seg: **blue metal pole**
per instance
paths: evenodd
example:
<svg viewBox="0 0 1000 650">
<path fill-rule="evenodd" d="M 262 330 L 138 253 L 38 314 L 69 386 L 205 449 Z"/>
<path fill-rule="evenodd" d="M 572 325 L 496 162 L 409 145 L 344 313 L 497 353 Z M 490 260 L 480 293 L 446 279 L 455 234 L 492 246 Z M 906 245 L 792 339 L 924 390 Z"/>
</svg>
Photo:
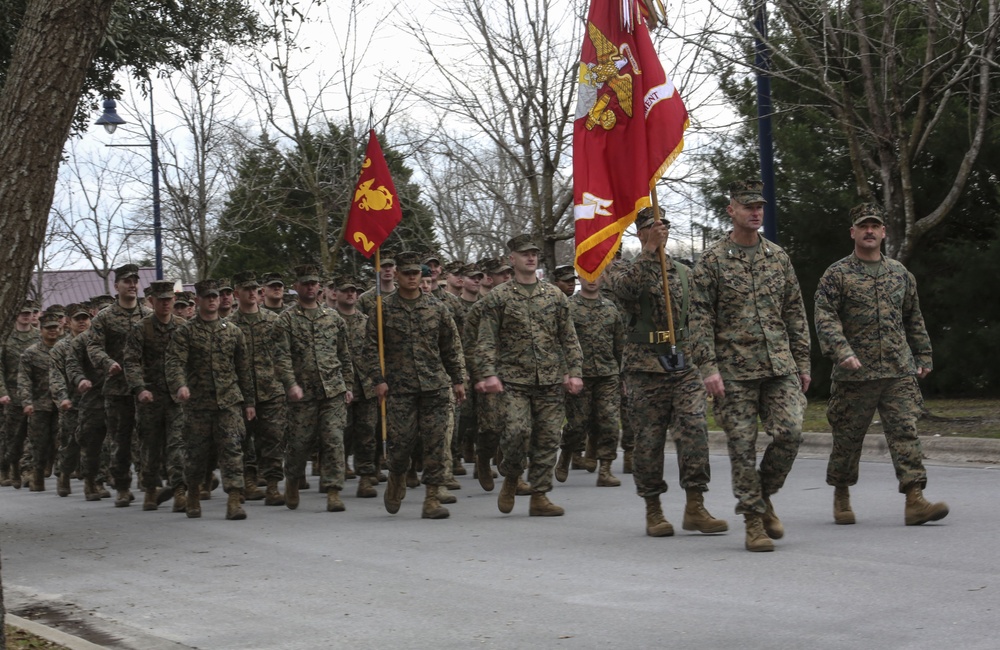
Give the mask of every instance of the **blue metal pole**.
<svg viewBox="0 0 1000 650">
<path fill-rule="evenodd" d="M 778 242 L 774 182 L 774 161 L 771 117 L 772 113 L 770 76 L 768 72 L 770 65 L 770 51 L 764 40 L 767 36 L 766 0 L 761 0 L 756 6 L 754 22 L 757 35 L 755 39 L 755 64 L 757 68 L 757 101 L 761 179 L 764 185 L 763 195 L 767 202 L 764 208 L 764 236 L 773 242 Z"/>
<path fill-rule="evenodd" d="M 152 164 L 153 215 L 154 242 L 155 248 L 155 271 L 157 280 L 163 280 L 163 259 L 160 202 L 158 146 L 154 114 L 152 85 L 150 85 L 150 122 L 151 128 L 150 141 Z"/>
</svg>

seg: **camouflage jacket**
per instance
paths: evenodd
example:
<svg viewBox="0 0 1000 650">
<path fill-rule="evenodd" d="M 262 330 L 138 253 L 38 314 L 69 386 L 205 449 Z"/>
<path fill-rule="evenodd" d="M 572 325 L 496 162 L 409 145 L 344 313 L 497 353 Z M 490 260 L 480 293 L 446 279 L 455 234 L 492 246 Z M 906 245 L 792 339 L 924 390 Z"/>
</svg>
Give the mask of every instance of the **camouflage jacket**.
<svg viewBox="0 0 1000 650">
<path fill-rule="evenodd" d="M 465 318 L 471 305 L 476 303 L 469 303 L 449 292 L 443 286 L 438 286 L 431 290 L 431 295 L 440 300 L 448 307 L 460 334 L 464 332 Z"/>
<path fill-rule="evenodd" d="M 88 353 L 88 346 L 92 331 L 89 329 L 70 341 L 68 353 L 65 360 L 66 376 L 69 392 L 80 397 L 75 401 L 78 409 L 104 409 L 104 403 L 102 395 L 103 384 L 107 375 L 104 371 L 93 364 Z M 88 392 L 81 395 L 78 391 L 79 384 L 84 380 L 91 381 L 92 387 Z"/>
<path fill-rule="evenodd" d="M 606 377 L 618 375 L 621 367 L 626 338 L 619 310 L 610 299 L 599 297 L 595 299 L 587 299 L 578 293 L 569 298 L 570 310 L 581 349 L 587 351 L 583 358 L 582 377 Z"/>
<path fill-rule="evenodd" d="M 376 292 L 374 287 L 360 294 L 355 307 L 374 320 L 376 313 Z M 393 291 L 382 294 L 383 300 L 390 295 L 394 295 L 396 291 L 394 288 Z"/>
<path fill-rule="evenodd" d="M 186 319 L 173 315 L 168 323 L 164 324 L 152 313 L 133 326 L 126 344 L 123 367 L 131 394 L 137 395 L 144 390 L 150 391 L 157 397 L 167 397 L 170 393 L 164 366 L 167 347 L 174 332 L 187 323 Z"/>
<path fill-rule="evenodd" d="M 662 276 L 658 254 L 642 252 L 631 262 L 619 262 L 613 271 L 612 282 L 614 293 L 620 301 L 627 321 L 627 336 L 631 339 L 638 339 L 643 301 L 648 301 L 650 316 L 649 326 L 655 331 L 668 331 L 669 327 L 663 290 Z M 657 344 L 628 340 L 625 345 L 623 365 L 625 372 L 666 373 L 657 358 L 670 351 L 669 343 Z M 682 322 L 682 313 L 684 293 L 683 284 L 669 254 L 666 258 L 667 263 L 672 315 L 677 341 L 677 350 L 684 353 L 689 367 L 693 364 L 689 351 L 689 341 L 687 323 Z M 692 290 L 690 278 L 688 292 Z"/>
<path fill-rule="evenodd" d="M 278 319 L 278 315 L 265 309 L 261 309 L 256 313 L 246 314 L 236 309 L 227 320 L 240 328 L 244 335 L 250 361 L 253 384 L 255 388 L 255 401 L 259 403 L 285 398 L 285 391 L 278 377 L 276 368 L 274 338 L 274 326 Z M 289 359 L 283 357 L 283 363 L 291 364 Z"/>
<path fill-rule="evenodd" d="M 245 406 L 255 406 L 250 364 L 243 334 L 237 326 L 222 320 L 206 321 L 197 316 L 174 332 L 166 349 L 165 362 L 165 372 L 170 395 L 175 399 L 177 391 L 187 385 L 191 395 L 189 400 L 184 404 L 186 408 L 198 410 L 219 410 L 241 403 Z"/>
<path fill-rule="evenodd" d="M 52 348 L 39 341 L 27 349 L 21 356 L 18 372 L 18 392 L 19 400 L 22 406 L 32 405 L 36 411 L 54 411 L 55 407 L 49 388 L 49 373 L 52 359 L 51 354 Z"/>
<path fill-rule="evenodd" d="M 377 326 L 374 318 L 368 319 L 365 344 L 362 354 L 362 365 L 366 376 L 370 377 L 373 384 L 387 383 L 392 394 L 411 394 L 434 391 L 464 382 L 465 368 L 460 337 L 450 312 L 443 302 L 429 295 L 422 295 L 410 304 L 396 293 L 383 299 L 385 376 L 380 370 L 377 343 Z"/>
<path fill-rule="evenodd" d="M 832 377 L 838 381 L 859 381 L 915 375 L 918 367 L 932 368 L 932 347 L 919 306 L 915 278 L 900 262 L 884 257 L 876 276 L 853 254 L 831 265 L 822 276 L 815 295 L 815 323 L 818 340 L 823 354 L 834 361 Z M 855 355 L 863 366 L 854 371 L 841 368 L 838 363 Z"/>
<path fill-rule="evenodd" d="M 486 378 L 481 375 L 481 366 L 478 362 L 480 358 L 477 354 L 479 329 L 481 321 L 482 308 L 485 296 L 483 296 L 467 311 L 461 338 L 465 352 L 465 364 L 472 385 Z"/>
<path fill-rule="evenodd" d="M 618 286 L 617 282 L 626 269 L 632 265 L 629 261 L 619 257 L 612 260 L 605 269 L 602 276 L 602 283 L 600 287 L 602 297 L 608 298 L 613 302 L 620 313 L 623 322 L 628 328 L 628 316 L 625 302 L 619 294 Z"/>
<path fill-rule="evenodd" d="M 117 363 L 124 368 L 124 355 L 126 343 L 134 325 L 153 312 L 141 303 L 133 310 L 126 310 L 116 302 L 101 311 L 93 320 L 90 330 L 92 333 L 88 340 L 88 353 L 93 363 L 107 373 L 113 364 Z M 126 396 L 131 394 L 124 372 L 106 378 L 103 387 L 103 394 L 115 396 Z"/>
<path fill-rule="evenodd" d="M 273 326 L 277 375 L 286 391 L 297 383 L 303 391 L 303 400 L 329 399 L 342 394 L 354 385 L 354 374 L 346 324 L 336 311 L 324 306 L 309 310 L 296 305 L 281 314 Z"/>
<path fill-rule="evenodd" d="M 761 237 L 759 249 L 751 264 L 748 255 L 727 236 L 704 251 L 693 272 L 689 327 L 691 355 L 705 378 L 719 372 L 725 380 L 748 380 L 810 372 L 810 335 L 800 287 L 788 255 L 777 245 Z"/>
<path fill-rule="evenodd" d="M 367 324 L 370 318 L 356 309 L 353 314 L 349 315 L 338 312 L 341 317 L 346 323 L 354 373 L 354 382 L 352 390 L 356 400 L 375 398 L 374 387 L 369 376 L 362 371 L 361 356 L 364 349 L 367 328 Z"/>
<path fill-rule="evenodd" d="M 12 331 L 0 348 L 0 397 L 9 396 L 13 405 L 19 405 L 18 384 L 18 373 L 21 355 L 31 346 L 40 341 L 39 332 L 32 328 L 26 332 Z"/>
<path fill-rule="evenodd" d="M 548 385 L 561 384 L 565 375 L 582 378 L 582 353 L 565 295 L 551 283 L 539 282 L 531 293 L 516 281 L 510 281 L 494 289 L 482 299 L 481 320 L 478 332 L 476 354 L 480 357 L 477 361 L 482 380 L 496 375 L 501 381 L 522 385 Z"/>
<path fill-rule="evenodd" d="M 65 400 L 71 400 L 74 410 L 80 399 L 80 394 L 75 390 L 70 390 L 67 378 L 66 362 L 71 350 L 71 344 L 75 337 L 68 335 L 58 341 L 50 352 L 51 361 L 49 373 L 49 388 L 53 401 L 57 406 Z"/>
</svg>

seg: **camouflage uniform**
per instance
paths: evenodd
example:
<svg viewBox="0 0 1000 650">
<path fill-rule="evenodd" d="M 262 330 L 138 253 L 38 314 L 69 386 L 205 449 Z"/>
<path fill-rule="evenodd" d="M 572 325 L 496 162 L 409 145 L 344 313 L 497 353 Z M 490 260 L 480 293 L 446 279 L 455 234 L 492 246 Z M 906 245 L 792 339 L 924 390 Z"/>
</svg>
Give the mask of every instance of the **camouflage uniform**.
<svg viewBox="0 0 1000 650">
<path fill-rule="evenodd" d="M 31 346 L 39 341 L 39 332 L 32 328 L 24 332 L 13 330 L 0 348 L 0 397 L 9 396 L 10 402 L 5 406 L 3 435 L 0 441 L 0 459 L 15 478 L 20 476 L 20 464 L 27 438 L 28 424 L 18 392 L 18 371 L 21 355 Z M 16 487 L 21 487 L 19 482 Z"/>
<path fill-rule="evenodd" d="M 117 490 L 128 490 L 131 485 L 132 444 L 136 421 L 135 399 L 129 388 L 124 372 L 111 376 L 107 376 L 103 386 L 108 433 L 111 438 L 111 452 L 112 458 L 110 471 Z M 91 361 L 107 375 L 110 368 L 116 363 L 123 367 L 125 346 L 129 335 L 135 325 L 152 312 L 141 303 L 132 309 L 124 309 L 118 301 L 103 310 L 93 319 L 87 347 Z"/>
<path fill-rule="evenodd" d="M 373 320 L 376 316 L 376 289 L 372 288 L 360 294 L 356 304 L 356 309 L 360 311 Z M 396 288 L 391 291 L 382 293 L 383 302 L 387 296 L 396 294 Z"/>
<path fill-rule="evenodd" d="M 308 457 L 318 443 L 320 449 L 321 465 L 321 491 L 342 490 L 345 474 L 344 428 L 346 423 L 345 392 L 355 384 L 346 324 L 336 311 L 324 306 L 309 310 L 297 305 L 283 312 L 273 326 L 276 373 L 286 391 L 297 384 L 303 390 L 303 399 L 288 403 L 289 420 L 286 439 L 285 468 L 286 482 L 304 477 Z"/>
<path fill-rule="evenodd" d="M 22 355 L 19 364 L 17 390 L 22 409 L 31 405 L 34 409 L 34 413 L 28 417 L 28 441 L 31 446 L 31 459 L 34 471 L 39 472 L 54 461 L 56 440 L 58 433 L 58 413 L 49 389 L 49 374 L 52 360 L 51 355 L 52 347 L 43 341 L 39 341 L 27 349 Z"/>
<path fill-rule="evenodd" d="M 863 440 L 877 408 L 880 415 L 901 492 L 905 494 L 912 485 L 926 486 L 926 477 L 916 425 L 922 401 L 915 375 L 918 367 L 932 369 L 932 349 L 919 305 L 915 279 L 899 261 L 883 257 L 878 270 L 871 271 L 853 254 L 830 266 L 821 278 L 815 297 L 816 332 L 822 352 L 834 361 L 832 390 L 828 410 L 828 418 L 833 428 L 833 447 L 827 470 L 827 484 L 838 487 L 856 485 Z M 862 364 L 859 370 L 847 370 L 837 364 L 854 355 Z"/>
<path fill-rule="evenodd" d="M 389 391 L 386 401 L 387 445 L 387 460 L 390 472 L 399 475 L 407 470 L 413 448 L 420 442 L 423 448 L 423 484 L 431 486 L 441 486 L 445 480 L 445 431 L 453 417 L 450 396 L 452 386 L 463 383 L 465 372 L 460 338 L 452 316 L 442 302 L 428 295 L 422 295 L 413 300 L 406 300 L 395 293 L 383 299 L 385 376 L 381 372 L 379 364 L 376 321 L 369 317 L 361 362 L 365 376 L 370 377 L 373 385 L 387 383 Z"/>
<path fill-rule="evenodd" d="M 378 414 L 378 407 L 371 378 L 362 371 L 362 359 L 367 329 L 367 324 L 370 319 L 363 313 L 356 310 L 354 314 L 339 314 L 346 324 L 354 371 L 353 400 L 347 409 L 347 422 L 345 430 L 345 455 L 354 455 L 354 470 L 360 476 L 375 476 L 377 472 L 375 461 L 377 445 L 376 438 L 376 429 Z"/>
<path fill-rule="evenodd" d="M 480 457 L 493 458 L 497 453 L 503 428 L 501 398 L 499 394 L 480 393 L 473 391 L 471 395 L 475 405 L 476 425 L 477 430 L 475 446 Z M 468 348 L 464 345 L 466 366 L 470 379 L 469 385 L 473 386 L 486 378 L 482 374 L 477 352 L 478 338 L 483 302 L 482 297 L 466 312 L 464 330 L 462 340 L 468 342 Z"/>
<path fill-rule="evenodd" d="M 592 429 L 595 435 L 596 458 L 600 460 L 614 460 L 617 455 L 621 385 L 619 375 L 625 343 L 625 330 L 618 308 L 607 298 L 588 299 L 577 293 L 569 299 L 570 311 L 581 348 L 587 350 L 582 366 L 584 389 L 577 395 L 566 395 L 567 426 L 564 431 L 561 447 L 565 453 L 571 453 L 581 448 Z"/>
<path fill-rule="evenodd" d="M 727 236 L 705 250 L 693 273 L 690 324 L 692 356 L 706 378 L 720 372 L 725 388 L 725 397 L 714 399 L 714 413 L 727 434 L 734 492 L 738 502 L 735 512 L 765 514 L 768 510 L 764 499 L 781 489 L 801 444 L 801 426 L 806 402 L 798 375 L 808 375 L 810 370 L 808 325 L 799 284 L 788 255 L 778 246 L 760 236 L 758 249 L 752 257 Z M 756 470 L 757 415 L 772 438 Z"/>
<path fill-rule="evenodd" d="M 174 332 L 187 323 L 185 319 L 171 314 L 168 323 L 162 323 L 154 313 L 134 325 L 126 343 L 123 368 L 130 391 L 136 398 L 143 391 L 152 392 L 153 400 L 148 403 L 137 402 L 136 408 L 142 467 L 146 469 L 142 476 L 142 488 L 147 491 L 159 488 L 165 464 L 168 485 L 173 490 L 186 487 L 185 472 L 184 415 L 183 408 L 172 399 L 165 372 L 166 351 Z"/>
<path fill-rule="evenodd" d="M 470 391 L 467 398 L 457 410 L 457 415 L 454 435 L 451 444 L 451 450 L 453 457 L 461 462 L 462 450 L 469 447 L 474 447 L 478 429 L 477 412 L 476 404 L 478 396 L 474 391 Z M 480 301 L 468 301 L 462 298 L 452 296 L 455 300 L 456 307 L 453 311 L 457 328 L 461 336 L 467 371 L 470 364 L 469 355 L 475 348 L 478 332 L 472 332 L 465 329 L 465 323 L 469 314 Z M 451 295 L 441 289 L 441 293 Z"/>
<path fill-rule="evenodd" d="M 95 481 L 104 481 L 109 459 L 103 454 L 105 440 L 108 436 L 106 416 L 102 394 L 106 373 L 91 362 L 88 352 L 89 339 L 92 335 L 92 330 L 87 330 L 71 341 L 65 362 L 67 383 L 67 389 L 78 397 L 78 421 L 75 433 L 77 442 L 80 448 L 80 464 L 83 477 Z M 92 386 L 87 392 L 80 394 L 79 387 L 82 381 L 90 381 Z"/>
<path fill-rule="evenodd" d="M 446 437 L 445 458 L 445 474 L 446 482 L 454 482 L 453 470 L 457 469 L 456 465 L 460 465 L 460 445 L 461 435 L 457 435 L 461 430 L 461 420 L 467 408 L 474 408 L 475 396 L 467 393 L 465 402 L 459 407 L 454 402 L 453 395 L 451 407 L 454 415 L 445 431 Z M 468 303 L 438 285 L 432 289 L 431 295 L 444 303 L 453 319 L 460 335 L 464 334 L 465 316 L 473 303 Z M 465 347 L 465 340 L 463 336 L 463 351 L 468 354 L 469 347 Z M 465 359 L 466 367 L 469 361 Z M 459 462 L 455 463 L 456 458 Z"/>
<path fill-rule="evenodd" d="M 164 367 L 169 393 L 176 398 L 179 388 L 187 386 L 191 397 L 184 405 L 187 460 L 185 479 L 191 496 L 193 486 L 201 484 L 207 473 L 210 448 L 215 447 L 226 493 L 244 489 L 242 449 L 242 440 L 245 434 L 244 418 L 240 408 L 255 407 L 250 361 L 243 335 L 239 328 L 224 320 L 206 321 L 197 316 L 174 332 L 166 350 Z M 188 501 L 189 514 L 192 507 L 190 495 Z"/>
<path fill-rule="evenodd" d="M 582 377 L 582 353 L 565 295 L 551 284 L 538 282 L 530 289 L 512 280 L 492 290 L 481 301 L 480 323 L 477 340 L 478 372 L 483 379 L 497 376 L 505 387 L 500 399 L 504 428 L 500 443 L 503 457 L 498 470 L 505 477 L 520 477 L 530 460 L 528 479 L 533 493 L 544 494 L 552 489 L 552 479 L 565 413 L 563 381 L 565 376 Z"/>
<path fill-rule="evenodd" d="M 636 424 L 634 448 L 634 479 L 639 496 L 646 498 L 656 497 L 669 489 L 664 478 L 664 449 L 669 431 L 677 452 L 680 485 L 687 491 L 706 492 L 711 479 L 708 451 L 705 390 L 697 366 L 689 362 L 687 330 L 683 321 L 684 285 L 672 260 L 667 256 L 668 279 L 678 352 L 686 354 L 687 369 L 667 373 L 658 360 L 659 355 L 670 353 L 669 343 L 649 343 L 649 333 L 667 331 L 668 323 L 658 254 L 643 251 L 631 264 L 620 263 L 613 288 L 629 317 L 628 338 L 624 348 L 623 365 L 629 401 L 630 417 Z"/>
<path fill-rule="evenodd" d="M 80 396 L 78 392 L 70 389 L 67 382 L 66 361 L 71 349 L 71 344 L 75 337 L 71 334 L 59 340 L 50 352 L 51 362 L 49 376 L 50 393 L 59 413 L 58 418 L 58 430 L 56 452 L 56 472 L 59 476 L 64 473 L 70 474 L 80 469 L 80 449 L 76 436 L 79 412 L 78 407 Z M 59 408 L 63 401 L 71 401 L 72 406 L 66 411 Z"/>
</svg>

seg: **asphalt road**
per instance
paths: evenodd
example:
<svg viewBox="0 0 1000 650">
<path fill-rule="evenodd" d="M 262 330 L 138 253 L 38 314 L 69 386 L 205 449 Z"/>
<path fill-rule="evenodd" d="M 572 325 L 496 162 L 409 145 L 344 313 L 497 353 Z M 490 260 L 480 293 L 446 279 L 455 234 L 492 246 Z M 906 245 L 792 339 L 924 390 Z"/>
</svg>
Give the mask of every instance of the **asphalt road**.
<svg viewBox="0 0 1000 650">
<path fill-rule="evenodd" d="M 6 604 L 12 613 L 50 623 L 112 648 L 284 649 L 405 647 L 410 648 L 962 648 L 996 648 L 1000 603 L 1000 468 L 931 466 L 928 498 L 947 501 L 953 511 L 944 521 L 919 527 L 903 526 L 903 496 L 898 494 L 890 464 L 863 462 L 860 485 L 852 491 L 858 525 L 838 527 L 831 522 L 832 489 L 824 484 L 824 461 L 800 458 L 774 504 L 788 531 L 773 554 L 752 554 L 743 550 L 743 525 L 733 512 L 727 457 L 712 456 L 716 479 L 705 503 L 715 515 L 729 519 L 730 533 L 708 537 L 680 531 L 683 492 L 676 487 L 676 457 L 667 456 L 669 491 L 664 510 L 679 532 L 674 538 L 650 538 L 644 535 L 644 509 L 629 476 L 620 488 L 594 488 L 595 475 L 576 470 L 550 496 L 568 510 L 564 518 L 528 518 L 526 497 L 519 497 L 512 515 L 498 513 L 495 492 L 487 494 L 467 475 L 450 520 L 420 520 L 421 490 L 411 490 L 398 515 L 387 515 L 380 499 L 359 500 L 345 489 L 347 513 L 325 513 L 325 498 L 312 489 L 297 512 L 250 502 L 246 522 L 226 522 L 221 494 L 203 505 L 203 519 L 190 520 L 163 507 L 156 513 L 84 501 L 77 482 L 72 497 L 58 499 L 51 484 L 48 492 L 0 490 L 0 536 Z"/>
</svg>

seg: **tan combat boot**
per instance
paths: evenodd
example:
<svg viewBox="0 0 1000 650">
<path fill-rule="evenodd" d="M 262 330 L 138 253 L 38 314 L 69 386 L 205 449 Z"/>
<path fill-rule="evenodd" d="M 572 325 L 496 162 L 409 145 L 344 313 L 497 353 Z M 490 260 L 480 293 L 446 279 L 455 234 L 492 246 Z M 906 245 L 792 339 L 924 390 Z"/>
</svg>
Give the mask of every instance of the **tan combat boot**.
<svg viewBox="0 0 1000 650">
<path fill-rule="evenodd" d="M 110 498 L 111 496 L 110 492 L 105 485 L 104 481 L 98 480 L 96 484 L 97 493 L 100 499 Z"/>
<path fill-rule="evenodd" d="M 173 490 L 173 501 L 172 512 L 177 513 L 186 512 L 187 506 L 186 488 L 182 485 L 176 485 Z"/>
<path fill-rule="evenodd" d="M 475 454 L 475 448 L 474 441 L 468 439 L 464 444 L 463 454 L 465 463 L 473 463 L 476 461 Z"/>
<path fill-rule="evenodd" d="M 19 490 L 22 488 L 22 479 L 20 467 L 17 463 L 14 463 L 11 468 L 10 481 L 11 479 L 11 486 Z"/>
<path fill-rule="evenodd" d="M 420 486 L 420 480 L 415 469 L 411 468 L 406 472 L 405 477 L 405 483 L 406 487 L 411 489 L 416 488 Z"/>
<path fill-rule="evenodd" d="M 101 498 L 95 481 L 91 478 L 84 478 L 84 493 L 86 501 L 100 501 Z"/>
<path fill-rule="evenodd" d="M 764 530 L 761 515 L 754 513 L 745 513 L 746 535 L 745 547 L 747 551 L 756 552 L 770 552 L 774 551 L 774 545 L 771 539 Z"/>
<path fill-rule="evenodd" d="M 241 505 L 241 491 L 237 489 L 233 489 L 228 494 L 226 513 L 225 519 L 230 520 L 244 520 L 248 517 Z"/>
<path fill-rule="evenodd" d="M 784 535 L 784 527 L 774 510 L 773 506 L 769 497 L 763 497 L 766 507 L 766 511 L 761 517 L 761 523 L 767 535 L 772 539 L 781 539 Z"/>
<path fill-rule="evenodd" d="M 144 491 L 144 501 L 142 507 L 143 511 L 154 511 L 158 509 L 157 496 L 157 489 L 148 489 Z"/>
<path fill-rule="evenodd" d="M 949 508 L 944 502 L 930 503 L 923 497 L 922 488 L 918 485 L 914 484 L 906 491 L 905 520 L 907 526 L 924 524 L 929 521 L 937 521 L 949 515 Z"/>
<path fill-rule="evenodd" d="M 45 491 L 45 485 L 44 468 L 35 468 L 33 472 L 32 480 L 30 486 L 30 491 L 34 492 Z"/>
<path fill-rule="evenodd" d="M 484 491 L 492 492 L 495 486 L 494 479 L 489 457 L 484 456 L 476 459 L 476 477 Z"/>
<path fill-rule="evenodd" d="M 442 504 L 452 504 L 457 503 L 457 498 L 450 492 L 448 488 L 442 485 L 443 486 L 438 486 L 438 501 Z"/>
<path fill-rule="evenodd" d="M 554 504 L 550 501 L 545 493 L 537 492 L 531 495 L 529 506 L 529 516 L 555 517 L 564 515 L 564 509 Z"/>
<path fill-rule="evenodd" d="M 633 457 L 634 455 L 632 450 L 625 450 L 623 454 L 623 467 L 622 474 L 633 474 Z"/>
<path fill-rule="evenodd" d="M 621 481 L 611 473 L 612 460 L 601 460 L 599 472 L 596 484 L 599 487 L 616 487 L 621 485 Z"/>
<path fill-rule="evenodd" d="M 327 512 L 342 512 L 346 510 L 346 508 L 340 496 L 340 489 L 330 487 L 327 491 Z"/>
<path fill-rule="evenodd" d="M 295 510 L 299 506 L 300 500 L 299 492 L 300 486 L 300 479 L 296 477 L 290 477 L 286 475 L 285 480 L 285 505 L 288 509 Z"/>
<path fill-rule="evenodd" d="M 66 497 L 71 494 L 70 475 L 64 472 L 59 475 L 57 485 L 57 493 L 59 497 Z"/>
<path fill-rule="evenodd" d="M 439 487 L 434 485 L 426 485 L 426 494 L 422 509 L 422 518 L 429 519 L 444 519 L 450 517 L 450 511 L 441 505 L 438 497 Z"/>
<path fill-rule="evenodd" d="M 166 502 L 173 498 L 175 490 L 168 486 L 160 488 L 157 492 L 156 501 L 157 505 L 161 505 Z"/>
<path fill-rule="evenodd" d="M 523 478 L 523 476 L 519 476 L 517 481 L 516 494 L 518 496 L 530 496 L 533 492 L 531 487 Z"/>
<path fill-rule="evenodd" d="M 586 443 L 584 457 L 584 465 L 588 472 L 594 473 L 598 467 L 598 460 L 596 457 L 596 448 L 593 439 L 588 435 Z"/>
<path fill-rule="evenodd" d="M 406 491 L 405 479 L 403 474 L 390 472 L 388 478 L 387 486 L 383 497 L 386 510 L 391 514 L 396 514 L 399 510 Z"/>
<path fill-rule="evenodd" d="M 835 524 L 850 525 L 856 523 L 855 515 L 852 510 L 850 499 L 849 488 L 846 486 L 835 486 L 833 511 Z"/>
<path fill-rule="evenodd" d="M 462 476 L 467 475 L 467 471 L 462 462 L 461 456 L 456 455 L 453 460 L 452 469 L 452 474 L 455 476 Z"/>
<path fill-rule="evenodd" d="M 245 476 L 243 494 L 246 501 L 253 501 L 265 499 L 265 493 L 258 488 L 256 484 L 256 477 L 254 474 L 249 481 Z"/>
<path fill-rule="evenodd" d="M 686 503 L 682 525 L 683 530 L 696 531 L 703 533 L 719 533 L 728 531 L 728 523 L 724 520 L 714 518 L 704 506 L 704 493 L 695 489 L 687 489 L 686 494 Z"/>
<path fill-rule="evenodd" d="M 118 489 L 114 504 L 114 507 L 118 508 L 123 507 L 128 507 L 134 498 L 129 488 L 126 487 L 122 489 Z"/>
<path fill-rule="evenodd" d="M 373 498 L 377 497 L 377 492 L 376 487 L 378 482 L 376 476 L 370 476 L 365 475 L 360 476 L 356 494 L 356 498 Z"/>
<path fill-rule="evenodd" d="M 284 495 L 278 490 L 278 480 L 268 480 L 265 493 L 265 505 L 270 506 L 280 506 L 285 504 Z"/>
<path fill-rule="evenodd" d="M 197 484 L 188 486 L 186 501 L 186 516 L 189 518 L 200 518 L 202 514 L 200 504 L 200 485 Z"/>
<path fill-rule="evenodd" d="M 509 513 L 513 510 L 519 477 L 517 476 L 508 476 L 504 478 L 498 497 L 498 509 L 503 513 Z"/>
<path fill-rule="evenodd" d="M 645 497 L 646 507 L 646 535 L 656 537 L 668 537 L 674 535 L 674 528 L 664 517 L 662 510 L 659 496 Z"/>
<path fill-rule="evenodd" d="M 557 481 L 564 482 L 568 479 L 568 474 L 572 455 L 568 450 L 564 449 L 560 452 L 559 458 L 555 467 L 554 474 Z"/>
</svg>

